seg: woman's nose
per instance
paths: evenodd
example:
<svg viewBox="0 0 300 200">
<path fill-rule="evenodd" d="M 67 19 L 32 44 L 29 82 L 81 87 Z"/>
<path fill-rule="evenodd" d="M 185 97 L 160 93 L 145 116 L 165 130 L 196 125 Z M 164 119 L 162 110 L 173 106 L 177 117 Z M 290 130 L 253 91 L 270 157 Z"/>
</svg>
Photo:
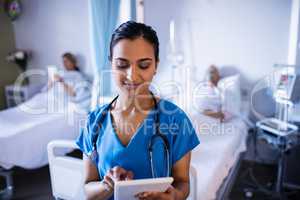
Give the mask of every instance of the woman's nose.
<svg viewBox="0 0 300 200">
<path fill-rule="evenodd" d="M 136 81 L 138 77 L 138 70 L 136 70 L 136 67 L 132 65 L 127 71 L 126 78 L 131 81 Z"/>
</svg>

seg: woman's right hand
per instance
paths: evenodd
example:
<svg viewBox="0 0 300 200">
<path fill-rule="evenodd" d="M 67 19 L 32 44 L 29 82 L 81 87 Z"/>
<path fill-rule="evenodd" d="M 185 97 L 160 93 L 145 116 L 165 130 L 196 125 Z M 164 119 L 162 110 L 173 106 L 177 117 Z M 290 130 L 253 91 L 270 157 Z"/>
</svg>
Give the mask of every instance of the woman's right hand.
<svg viewBox="0 0 300 200">
<path fill-rule="evenodd" d="M 109 186 L 109 187 L 114 188 L 114 185 L 116 181 L 128 180 L 132 180 L 134 175 L 132 172 L 132 171 L 125 170 L 125 169 L 119 166 L 116 166 L 107 171 L 106 175 L 104 177 L 103 182 Z"/>
<path fill-rule="evenodd" d="M 225 114 L 223 112 L 219 111 L 217 112 L 209 110 L 206 110 L 202 113 L 205 115 L 215 118 L 220 120 L 220 122 L 224 122 L 225 118 Z"/>
<path fill-rule="evenodd" d="M 63 82 L 63 78 L 57 74 L 54 74 L 53 81 L 56 82 Z"/>
</svg>

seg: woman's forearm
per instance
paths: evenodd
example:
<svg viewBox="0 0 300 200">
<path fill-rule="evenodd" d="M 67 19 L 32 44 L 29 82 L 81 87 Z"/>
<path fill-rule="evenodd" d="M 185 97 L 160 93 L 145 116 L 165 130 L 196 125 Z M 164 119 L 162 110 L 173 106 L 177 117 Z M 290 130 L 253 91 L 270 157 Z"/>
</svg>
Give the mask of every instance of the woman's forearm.
<svg viewBox="0 0 300 200">
<path fill-rule="evenodd" d="M 173 186 L 174 186 L 176 192 L 175 196 L 176 196 L 175 200 L 184 200 L 188 197 L 189 193 L 189 182 L 183 181 L 177 181 L 179 182 L 174 182 Z"/>
<path fill-rule="evenodd" d="M 86 184 L 85 185 L 85 189 L 86 199 L 91 200 L 105 200 L 109 199 L 112 195 L 113 193 L 113 189 L 108 186 L 102 182 L 96 181 L 94 182 L 90 182 Z"/>
<path fill-rule="evenodd" d="M 221 112 L 215 112 L 210 110 L 206 110 L 202 113 L 205 115 L 218 119 L 223 119 L 224 118 L 224 114 Z"/>
</svg>

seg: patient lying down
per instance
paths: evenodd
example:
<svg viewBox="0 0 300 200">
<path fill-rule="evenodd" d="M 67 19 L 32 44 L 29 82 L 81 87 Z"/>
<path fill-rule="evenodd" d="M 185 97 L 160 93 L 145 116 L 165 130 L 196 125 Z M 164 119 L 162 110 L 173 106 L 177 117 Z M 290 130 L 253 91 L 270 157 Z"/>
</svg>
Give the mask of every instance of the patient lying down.
<svg viewBox="0 0 300 200">
<path fill-rule="evenodd" d="M 225 111 L 223 107 L 222 106 L 222 96 L 220 91 L 218 87 L 218 84 L 220 80 L 220 75 L 219 71 L 216 66 L 212 65 L 211 65 L 208 70 L 208 81 L 207 81 L 202 85 L 201 90 L 202 95 L 201 96 L 200 103 L 199 101 L 200 112 L 205 115 L 220 120 L 220 122 L 223 122 L 229 119 L 231 115 L 230 114 L 229 112 Z"/>
</svg>

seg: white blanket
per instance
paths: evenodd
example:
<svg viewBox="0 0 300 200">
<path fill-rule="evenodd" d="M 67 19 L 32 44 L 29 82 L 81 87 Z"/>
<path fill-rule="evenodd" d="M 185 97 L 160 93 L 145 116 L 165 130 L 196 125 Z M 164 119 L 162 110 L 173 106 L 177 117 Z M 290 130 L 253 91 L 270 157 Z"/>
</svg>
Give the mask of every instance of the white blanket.
<svg viewBox="0 0 300 200">
<path fill-rule="evenodd" d="M 190 116 L 197 131 L 200 139 L 200 145 L 193 151 L 191 164 L 196 168 L 197 174 L 197 198 L 200 199 L 211 200 L 216 198 L 216 194 L 224 179 L 228 174 L 230 169 L 234 164 L 240 153 L 246 150 L 247 125 L 239 118 L 234 118 L 225 123 L 221 123 L 217 120 L 200 114 L 195 114 Z"/>
<path fill-rule="evenodd" d="M 58 139 L 75 139 L 79 133 L 79 127 L 85 119 L 86 113 L 85 111 L 79 109 L 75 102 L 61 102 L 62 100 L 46 92 L 43 92 L 36 95 L 28 101 L 14 108 L 8 109 L 0 112 L 0 123 L 1 127 L 0 138 L 0 166 L 8 169 L 14 166 L 17 166 L 30 169 L 40 167 L 48 163 L 47 154 L 47 145 L 51 140 Z"/>
</svg>

